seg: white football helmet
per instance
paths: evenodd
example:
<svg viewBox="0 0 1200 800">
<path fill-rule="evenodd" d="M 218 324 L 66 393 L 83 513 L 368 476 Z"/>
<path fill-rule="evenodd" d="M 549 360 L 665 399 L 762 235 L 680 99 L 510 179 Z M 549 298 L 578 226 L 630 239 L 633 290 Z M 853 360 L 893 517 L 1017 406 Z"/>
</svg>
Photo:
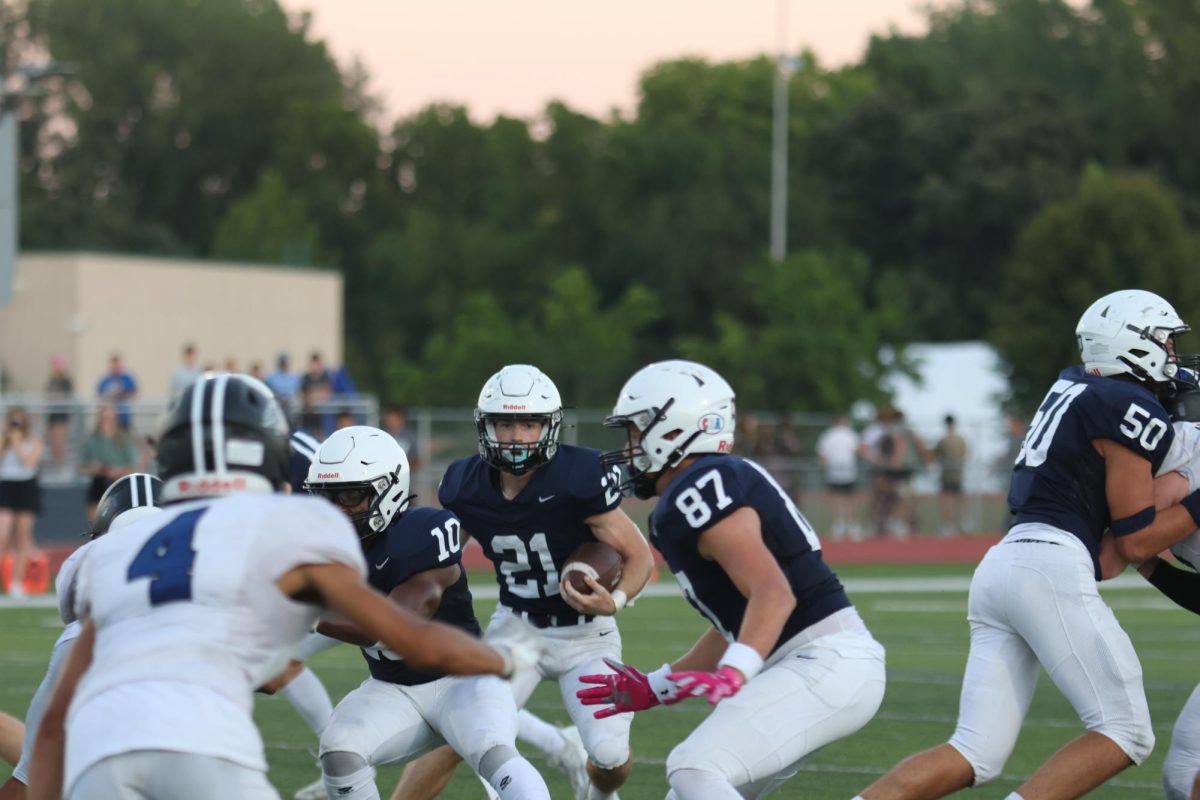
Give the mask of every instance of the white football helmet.
<svg viewBox="0 0 1200 800">
<path fill-rule="evenodd" d="M 1179 370 L 1180 363 L 1190 363 L 1190 358 L 1180 359 L 1168 349 L 1168 341 L 1174 349 L 1173 337 L 1190 329 L 1167 301 L 1153 293 L 1141 290 L 1123 290 L 1106 295 L 1095 302 L 1084 312 L 1076 328 L 1076 334 L 1084 367 L 1089 374 L 1103 376 L 1130 375 L 1141 382 L 1168 384 L 1183 377 L 1194 383 L 1192 372 Z"/>
<path fill-rule="evenodd" d="M 676 465 L 687 456 L 706 453 L 727 453 L 733 450 L 736 422 L 734 389 L 716 372 L 703 364 L 681 360 L 670 360 L 650 364 L 633 375 L 622 388 L 612 415 L 605 420 L 605 425 L 612 427 L 635 427 L 639 434 L 639 442 L 623 450 L 604 454 L 603 460 L 606 465 L 627 465 L 630 477 L 622 487 L 631 486 L 638 497 L 653 497 L 655 479 L 662 470 Z"/>
<path fill-rule="evenodd" d="M 324 497 L 344 509 L 357 506 L 368 500 L 366 509 L 349 515 L 361 538 L 384 531 L 392 521 L 411 501 L 410 487 L 411 473 L 407 457 L 403 449 L 389 433 L 371 426 L 351 426 L 336 431 L 318 447 L 312 461 L 304 487 L 311 493 Z"/>
<path fill-rule="evenodd" d="M 505 366 L 485 383 L 479 397 L 475 414 L 481 458 L 492 467 L 514 474 L 522 474 L 553 459 L 557 452 L 563 416 L 561 397 L 554 383 L 536 367 L 518 364 Z M 543 423 L 539 441 L 529 444 L 501 443 L 496 435 L 495 424 L 498 420 L 537 420 Z"/>
</svg>

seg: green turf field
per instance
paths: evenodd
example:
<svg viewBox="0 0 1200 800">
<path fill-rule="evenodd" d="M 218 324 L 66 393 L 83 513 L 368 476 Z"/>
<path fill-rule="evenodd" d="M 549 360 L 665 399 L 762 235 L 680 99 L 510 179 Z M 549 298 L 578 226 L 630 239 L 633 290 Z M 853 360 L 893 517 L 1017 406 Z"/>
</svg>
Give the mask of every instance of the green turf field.
<svg viewBox="0 0 1200 800">
<path fill-rule="evenodd" d="M 873 722 L 857 734 L 815 755 L 777 796 L 810 800 L 846 800 L 899 758 L 944 740 L 952 730 L 956 714 L 959 684 L 966 653 L 965 590 L 933 592 L 859 592 L 851 597 L 888 651 L 889 687 L 883 706 Z M 1195 666 L 1200 649 L 1200 619 L 1171 605 L 1151 589 L 1113 589 L 1105 592 L 1141 655 L 1158 744 L 1146 765 L 1128 771 L 1090 797 L 1124 800 L 1160 798 L 1160 768 L 1175 717 L 1197 682 Z M 43 671 L 47 654 L 60 628 L 54 608 L 0 610 L 0 708 L 20 716 Z M 702 630 L 703 622 L 680 597 L 644 598 L 620 616 L 627 661 L 651 668 L 682 652 Z M 707 712 L 704 703 L 691 702 L 640 714 L 632 729 L 636 769 L 621 796 L 624 800 L 659 799 L 666 794 L 663 763 L 669 751 Z M 1001 779 L 968 795 L 981 800 L 1004 797 L 1050 753 L 1081 730 L 1071 709 L 1044 677 L 1018 746 Z M 305 725 L 282 698 L 261 698 L 256 714 L 266 739 L 273 781 L 286 799 L 298 787 L 319 777 L 311 753 L 317 744 Z M 337 700 L 360 681 L 366 672 L 357 650 L 347 646 L 317 655 L 312 664 Z M 970 575 L 968 568 L 877 568 L 839 569 L 844 578 L 862 578 Z M 543 684 L 529 707 L 554 722 L 566 722 L 555 687 Z M 483 791 L 464 769 L 444 798 L 482 798 Z M 554 798 L 571 797 L 565 778 L 548 768 L 545 774 Z M 379 783 L 385 799 L 399 772 L 395 767 L 381 769 Z M 480 600 L 478 611 L 484 619 L 492 604 Z"/>
</svg>

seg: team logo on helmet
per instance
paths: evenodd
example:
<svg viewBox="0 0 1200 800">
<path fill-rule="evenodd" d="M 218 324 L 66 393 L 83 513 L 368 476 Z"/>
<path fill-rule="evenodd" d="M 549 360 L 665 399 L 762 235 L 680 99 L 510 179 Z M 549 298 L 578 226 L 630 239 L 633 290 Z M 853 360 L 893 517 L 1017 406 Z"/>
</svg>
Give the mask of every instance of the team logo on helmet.
<svg viewBox="0 0 1200 800">
<path fill-rule="evenodd" d="M 714 435 L 723 431 L 725 427 L 724 419 L 721 415 L 710 413 L 700 418 L 698 425 L 699 429 L 705 433 Z"/>
</svg>

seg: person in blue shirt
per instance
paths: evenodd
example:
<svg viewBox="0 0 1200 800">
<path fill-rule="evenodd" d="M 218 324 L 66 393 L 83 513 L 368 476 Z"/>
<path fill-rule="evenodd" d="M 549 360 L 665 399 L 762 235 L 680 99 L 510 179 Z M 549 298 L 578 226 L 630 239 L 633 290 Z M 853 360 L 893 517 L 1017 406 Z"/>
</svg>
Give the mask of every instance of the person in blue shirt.
<svg viewBox="0 0 1200 800">
<path fill-rule="evenodd" d="M 132 414 L 129 402 L 136 398 L 138 391 L 137 382 L 133 375 L 125 370 L 121 356 L 115 353 L 110 356 L 108 372 L 98 381 L 96 393 L 99 399 L 113 404 L 117 410 L 119 426 L 128 431 L 132 421 Z"/>
<path fill-rule="evenodd" d="M 1080 797 L 1150 754 L 1155 742 L 1138 658 L 1130 640 L 1097 590 L 1103 542 L 1109 539 L 1120 560 L 1141 563 L 1189 535 L 1200 520 L 1200 491 L 1186 496 L 1180 504 L 1156 511 L 1153 479 L 1173 442 L 1174 432 L 1161 398 L 1171 396 L 1194 357 L 1182 359 L 1175 353 L 1175 337 L 1189 329 L 1166 299 L 1142 290 L 1122 290 L 1101 297 L 1084 312 L 1075 330 L 1083 364 L 1062 370 L 1033 417 L 1013 469 L 1008 501 L 1015 522 L 1003 540 L 988 551 L 973 576 L 968 599 L 971 644 L 961 692 L 958 725 L 949 742 L 905 759 L 858 796 L 862 800 L 936 799 L 968 786 L 980 786 L 999 775 L 1015 745 L 1042 667 L 1077 712 L 1087 731 L 1061 748 L 1005 800 L 1055 800 Z"/>
<path fill-rule="evenodd" d="M 637 497 L 659 497 L 650 521 L 651 541 L 660 550 L 690 604 L 712 625 L 684 655 L 648 674 L 621 663 L 609 663 L 614 672 L 582 676 L 578 695 L 585 704 L 606 706 L 594 713 L 598 718 L 618 718 L 662 704 L 702 696 L 717 707 L 668 755 L 666 768 L 671 800 L 736 800 L 764 796 L 795 774 L 804 756 L 863 727 L 878 711 L 885 689 L 884 649 L 870 634 L 833 571 L 825 564 L 816 532 L 774 478 L 758 463 L 732 454 L 736 424 L 734 391 L 712 368 L 691 361 L 673 360 L 647 365 L 627 381 L 606 424 L 626 430 L 628 447 L 605 455 L 605 463 L 624 466 Z"/>
</svg>

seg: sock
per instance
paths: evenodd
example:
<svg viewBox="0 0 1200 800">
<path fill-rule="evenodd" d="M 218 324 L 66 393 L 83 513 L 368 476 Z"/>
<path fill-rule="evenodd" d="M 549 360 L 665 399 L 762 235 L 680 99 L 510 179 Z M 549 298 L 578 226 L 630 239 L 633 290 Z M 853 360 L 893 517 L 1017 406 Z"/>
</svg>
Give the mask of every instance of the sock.
<svg viewBox="0 0 1200 800">
<path fill-rule="evenodd" d="M 615 792 L 610 793 L 599 790 L 594 784 L 589 786 L 587 796 L 588 800 L 609 800 L 617 798 L 618 794 Z"/>
<path fill-rule="evenodd" d="M 330 696 L 320 680 L 310 669 L 305 668 L 288 685 L 279 690 L 312 729 L 319 735 L 329 722 L 333 712 L 333 706 Z"/>
<path fill-rule="evenodd" d="M 519 756 L 508 761 L 495 771 L 491 778 L 491 784 L 502 800 L 515 800 L 528 798 L 530 800 L 550 800 L 550 793 L 540 774 L 525 758 Z"/>
<path fill-rule="evenodd" d="M 323 778 L 327 792 L 330 796 L 352 800 L 382 800 L 374 781 L 375 770 L 369 766 L 348 775 L 339 777 L 332 777 L 326 773 Z"/>
<path fill-rule="evenodd" d="M 1007 796 L 1004 800 L 1024 800 L 1020 794 L 1014 791 Z"/>
<path fill-rule="evenodd" d="M 532 745 L 550 757 L 557 755 L 563 748 L 565 744 L 556 727 L 548 723 L 522 708 L 518 714 L 518 738 Z"/>
</svg>

